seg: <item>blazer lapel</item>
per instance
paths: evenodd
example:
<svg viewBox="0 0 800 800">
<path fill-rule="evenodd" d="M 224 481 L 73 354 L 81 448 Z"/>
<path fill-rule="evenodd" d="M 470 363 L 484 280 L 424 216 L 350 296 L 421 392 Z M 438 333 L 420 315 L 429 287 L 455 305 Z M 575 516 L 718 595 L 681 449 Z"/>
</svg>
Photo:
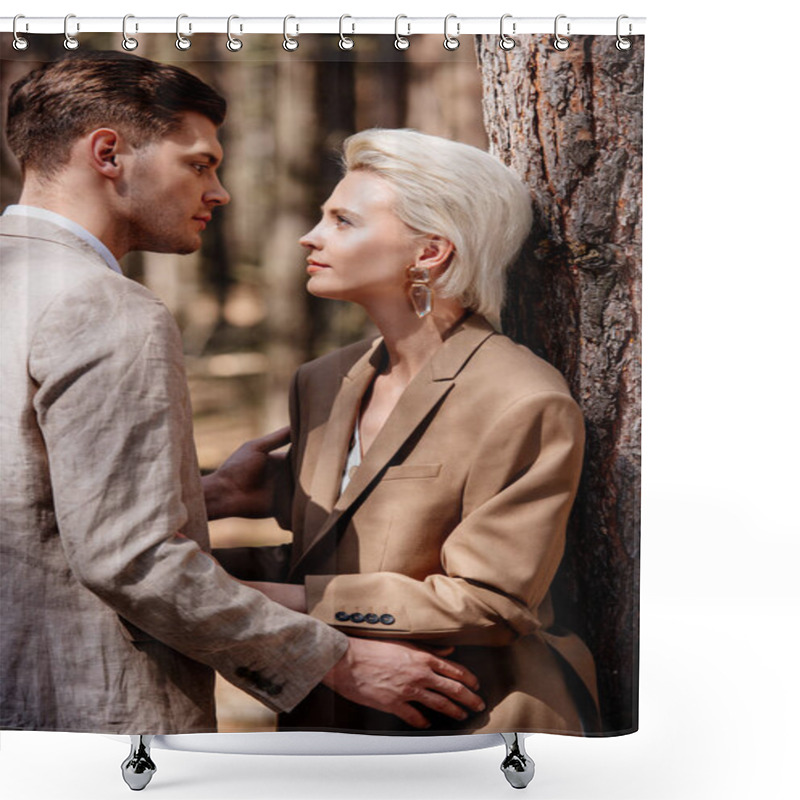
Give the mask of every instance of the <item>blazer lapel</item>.
<svg viewBox="0 0 800 800">
<path fill-rule="evenodd" d="M 434 410 L 451 389 L 458 373 L 484 341 L 494 333 L 494 329 L 482 317 L 471 315 L 461 322 L 408 386 L 354 474 L 344 493 L 337 497 L 352 432 L 363 396 L 375 374 L 378 351 L 377 346 L 354 366 L 343 383 L 333 406 L 314 478 L 312 493 L 318 505 L 329 511 L 327 518 L 308 542 L 304 552 L 298 556 L 293 568 L 294 572 L 323 539 L 334 530 L 338 521 L 376 480 L 409 438 Z"/>
<path fill-rule="evenodd" d="M 332 406 L 323 437 L 322 445 L 315 457 L 315 468 L 310 490 L 311 500 L 315 506 L 330 514 L 338 497 L 345 463 L 350 446 L 356 418 L 359 412 L 362 399 L 377 371 L 382 339 L 378 339 L 368 351 L 343 375 L 341 384 Z"/>
<path fill-rule="evenodd" d="M 451 381 L 433 381 L 429 362 L 412 381 L 406 389 L 394 408 L 355 472 L 344 493 L 339 497 L 334 506 L 334 511 L 344 511 L 353 504 L 387 465 L 402 446 L 450 389 L 452 385 Z"/>
</svg>

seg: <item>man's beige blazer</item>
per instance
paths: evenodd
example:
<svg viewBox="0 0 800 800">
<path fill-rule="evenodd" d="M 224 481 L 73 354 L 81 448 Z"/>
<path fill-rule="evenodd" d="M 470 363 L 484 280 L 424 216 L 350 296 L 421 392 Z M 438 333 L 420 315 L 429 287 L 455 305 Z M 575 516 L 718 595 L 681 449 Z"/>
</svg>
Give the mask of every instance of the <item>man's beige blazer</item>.
<svg viewBox="0 0 800 800">
<path fill-rule="evenodd" d="M 457 646 L 452 656 L 478 674 L 487 711 L 460 724 L 436 717 L 433 728 L 488 732 L 547 730 L 581 733 L 580 706 L 585 725 L 593 713 L 596 690 L 593 658 L 576 635 L 556 628 L 548 592 L 564 551 L 566 523 L 579 481 L 584 440 L 582 416 L 559 372 L 525 348 L 496 333 L 484 319 L 474 314 L 461 323 L 407 388 L 341 496 L 339 489 L 357 414 L 383 356 L 380 340 L 348 347 L 302 367 L 296 375 L 291 401 L 294 485 L 291 525 L 294 534 L 290 580 L 304 583 L 311 615 L 350 634 Z M 320 686 L 291 714 L 280 716 L 281 727 L 384 730 L 403 728 L 393 718 L 350 704 Z"/>
<path fill-rule="evenodd" d="M 317 621 L 284 609 L 232 579 L 208 554 L 208 536 L 178 331 L 167 309 L 146 289 L 112 271 L 90 246 L 57 225 L 10 215 L 0 219 L 1 360 L 0 563 L 0 724 L 2 728 L 149 734 L 214 731 L 213 669 L 278 712 L 291 709 L 344 653 L 347 638 Z"/>
</svg>

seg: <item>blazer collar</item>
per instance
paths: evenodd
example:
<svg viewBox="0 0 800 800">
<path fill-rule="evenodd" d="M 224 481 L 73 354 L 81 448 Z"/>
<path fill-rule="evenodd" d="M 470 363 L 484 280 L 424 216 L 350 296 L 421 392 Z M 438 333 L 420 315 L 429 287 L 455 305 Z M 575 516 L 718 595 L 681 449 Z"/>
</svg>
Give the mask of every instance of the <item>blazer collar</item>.
<svg viewBox="0 0 800 800">
<path fill-rule="evenodd" d="M 453 380 L 484 341 L 497 332 L 483 316 L 470 313 L 456 324 L 448 337 L 434 353 L 430 361 L 431 373 L 431 379 L 435 381 Z"/>
<path fill-rule="evenodd" d="M 441 346 L 437 348 L 420 374 L 429 369 L 430 379 L 437 381 L 454 379 L 467 362 L 485 340 L 497 332 L 483 316 L 470 312 L 457 322 Z M 382 337 L 377 337 L 367 351 L 349 368 L 343 365 L 341 373 L 345 381 L 359 381 L 368 376 L 370 381 L 385 360 L 385 351 Z"/>
<path fill-rule="evenodd" d="M 484 318 L 472 314 L 460 322 L 407 387 L 353 476 L 344 493 L 337 496 L 353 430 L 363 397 L 371 383 L 384 356 L 383 339 L 377 339 L 372 348 L 345 373 L 327 423 L 322 446 L 317 457 L 318 464 L 311 487 L 311 502 L 328 514 L 302 554 L 298 554 L 294 569 L 335 527 L 337 522 L 375 482 L 407 441 L 428 417 L 432 415 L 451 389 L 459 373 L 477 350 L 495 331 Z M 306 520 L 316 526 L 322 521 L 317 515 Z"/>
<path fill-rule="evenodd" d="M 100 252 L 87 241 L 66 228 L 47 220 L 25 215 L 9 214 L 0 215 L 0 234 L 14 237 L 36 239 L 59 244 L 81 252 L 82 254 L 106 269 L 110 268 L 121 274 L 121 270 L 115 260 L 116 268 L 115 270 Z"/>
</svg>

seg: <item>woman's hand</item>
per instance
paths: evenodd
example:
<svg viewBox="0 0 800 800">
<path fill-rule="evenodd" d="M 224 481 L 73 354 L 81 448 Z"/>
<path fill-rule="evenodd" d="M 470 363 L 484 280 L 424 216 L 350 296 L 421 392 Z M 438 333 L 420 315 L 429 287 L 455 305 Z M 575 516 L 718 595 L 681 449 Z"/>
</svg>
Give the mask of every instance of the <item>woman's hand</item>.
<svg viewBox="0 0 800 800">
<path fill-rule="evenodd" d="M 258 439 L 247 442 L 238 448 L 216 471 L 202 478 L 208 520 L 230 517 L 261 518 L 274 516 L 277 496 L 282 491 L 289 492 L 288 482 L 285 487 L 281 485 L 286 458 L 286 452 L 278 453 L 274 451 L 290 443 L 290 430 L 288 426 Z"/>
<path fill-rule="evenodd" d="M 413 645 L 401 642 L 379 641 L 349 637 L 350 647 L 340 661 L 324 676 L 322 683 L 351 701 L 397 716 L 413 728 L 428 728 L 431 722 L 412 703 L 420 704 L 457 720 L 466 719 L 469 711 L 478 712 L 485 708 L 483 701 L 475 692 L 480 688 L 477 677 L 464 667 L 439 656 L 451 653 L 453 648 L 439 650 L 438 655 Z"/>
</svg>

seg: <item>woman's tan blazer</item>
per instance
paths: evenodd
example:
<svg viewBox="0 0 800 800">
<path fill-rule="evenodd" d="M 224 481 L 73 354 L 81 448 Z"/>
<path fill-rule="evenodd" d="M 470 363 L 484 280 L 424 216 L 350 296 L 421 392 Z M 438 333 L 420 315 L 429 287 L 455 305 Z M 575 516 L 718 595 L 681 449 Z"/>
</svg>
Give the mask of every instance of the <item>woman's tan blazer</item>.
<svg viewBox="0 0 800 800">
<path fill-rule="evenodd" d="M 293 495 L 290 521 L 294 536 L 289 581 L 305 583 L 310 614 L 348 634 L 456 646 L 452 657 L 477 673 L 488 710 L 461 723 L 437 716 L 430 729 L 490 732 L 547 730 L 582 733 L 578 705 L 593 706 L 596 693 L 593 658 L 576 635 L 555 628 L 548 591 L 564 551 L 566 523 L 579 481 L 583 447 L 583 418 L 560 373 L 528 350 L 499 334 L 482 318 L 474 314 L 461 322 L 409 385 L 340 497 L 339 488 L 357 414 L 383 356 L 381 340 L 356 344 L 303 366 L 296 375 L 291 396 Z M 281 716 L 281 728 L 387 731 L 410 730 L 395 718 L 350 703 L 319 686 L 292 713 Z"/>
</svg>

